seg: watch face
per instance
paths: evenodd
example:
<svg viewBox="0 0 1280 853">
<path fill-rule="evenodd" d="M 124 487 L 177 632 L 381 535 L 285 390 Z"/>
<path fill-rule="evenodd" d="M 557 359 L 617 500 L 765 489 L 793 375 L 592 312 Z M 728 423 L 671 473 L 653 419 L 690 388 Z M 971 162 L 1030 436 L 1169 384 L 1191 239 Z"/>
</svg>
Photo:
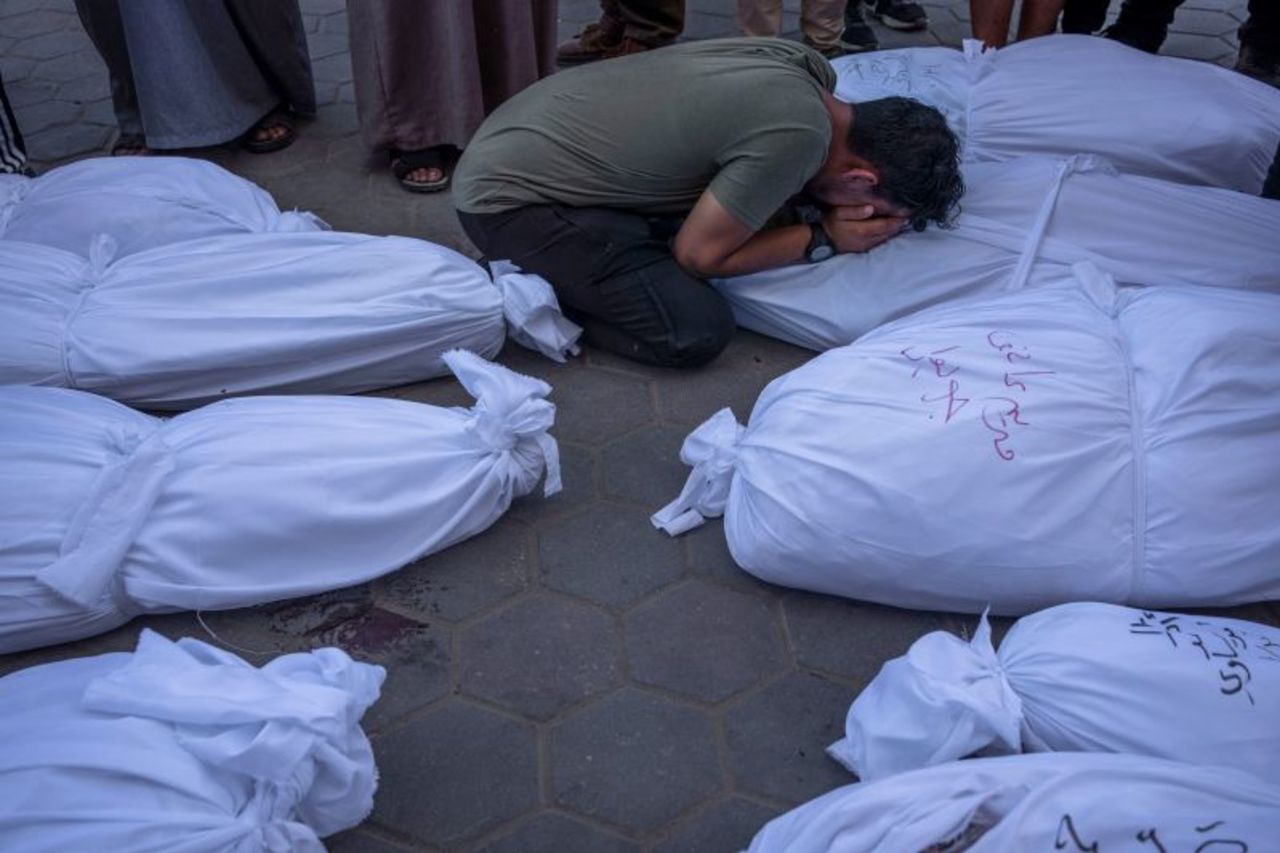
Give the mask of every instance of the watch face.
<svg viewBox="0 0 1280 853">
<path fill-rule="evenodd" d="M 820 245 L 811 250 L 808 257 L 811 262 L 821 262 L 826 260 L 833 256 L 835 252 L 833 247 L 829 245 Z"/>
</svg>

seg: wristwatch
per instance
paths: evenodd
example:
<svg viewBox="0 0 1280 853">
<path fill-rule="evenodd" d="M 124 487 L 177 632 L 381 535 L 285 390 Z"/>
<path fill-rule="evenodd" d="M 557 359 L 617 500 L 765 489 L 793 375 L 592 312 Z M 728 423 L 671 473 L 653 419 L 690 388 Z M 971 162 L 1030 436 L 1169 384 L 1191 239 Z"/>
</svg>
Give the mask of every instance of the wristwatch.
<svg viewBox="0 0 1280 853">
<path fill-rule="evenodd" d="M 811 237 L 805 251 L 805 258 L 810 263 L 816 263 L 824 261 L 832 257 L 837 252 L 831 239 L 820 222 L 816 223 L 810 223 Z"/>
</svg>

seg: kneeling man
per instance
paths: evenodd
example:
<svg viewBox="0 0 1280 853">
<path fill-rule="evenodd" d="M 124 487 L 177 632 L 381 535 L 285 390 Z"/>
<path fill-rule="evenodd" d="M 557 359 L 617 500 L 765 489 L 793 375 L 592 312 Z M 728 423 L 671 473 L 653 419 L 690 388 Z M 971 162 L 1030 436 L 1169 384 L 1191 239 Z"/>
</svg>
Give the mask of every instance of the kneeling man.
<svg viewBox="0 0 1280 853">
<path fill-rule="evenodd" d="M 559 73 L 523 91 L 492 114 L 469 143 L 454 175 L 454 198 L 462 225 L 473 242 L 491 259 L 507 259 L 553 283 L 565 313 L 584 326 L 589 343 L 632 359 L 665 366 L 694 366 L 710 361 L 726 346 L 735 326 L 728 305 L 705 280 L 827 258 L 835 252 L 864 252 L 909 227 L 948 223 L 963 191 L 956 140 L 938 112 L 908 98 L 891 98 L 849 105 L 831 96 L 837 75 L 823 57 L 802 45 L 777 39 L 725 39 L 684 44 Z M 801 191 L 826 209 L 809 224 L 765 227 Z"/>
</svg>

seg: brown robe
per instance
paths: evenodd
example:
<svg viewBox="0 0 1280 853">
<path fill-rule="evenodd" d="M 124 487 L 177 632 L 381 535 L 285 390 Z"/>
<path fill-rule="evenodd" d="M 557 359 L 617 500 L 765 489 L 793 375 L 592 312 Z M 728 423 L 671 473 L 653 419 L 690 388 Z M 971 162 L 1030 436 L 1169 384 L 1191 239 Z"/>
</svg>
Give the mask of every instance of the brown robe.
<svg viewBox="0 0 1280 853">
<path fill-rule="evenodd" d="M 418 0 L 347 0 L 356 101 L 363 137 L 371 147 L 413 151 L 444 144 L 463 148 L 485 116 L 504 101 L 554 69 L 557 0 L 450 0 L 441 3 Z"/>
</svg>

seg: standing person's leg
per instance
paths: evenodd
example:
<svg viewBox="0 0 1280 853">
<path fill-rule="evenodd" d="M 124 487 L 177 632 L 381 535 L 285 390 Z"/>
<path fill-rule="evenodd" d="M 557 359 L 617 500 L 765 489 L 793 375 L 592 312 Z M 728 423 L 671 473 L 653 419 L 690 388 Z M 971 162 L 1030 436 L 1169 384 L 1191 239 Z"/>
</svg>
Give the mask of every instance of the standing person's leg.
<svg viewBox="0 0 1280 853">
<path fill-rule="evenodd" d="M 527 272 L 538 274 L 552 283 L 565 314 L 583 326 L 588 344 L 645 363 L 676 367 L 696 366 L 710 361 L 725 348 L 735 329 L 732 314 L 724 298 L 704 281 L 688 274 L 676 264 L 667 241 L 655 235 L 649 219 L 613 210 L 536 206 L 495 214 L 458 214 L 467 236 L 490 258 L 511 260 Z"/>
<path fill-rule="evenodd" d="M 1076 34 L 1091 34 L 1100 31 L 1105 23 L 1110 0 L 1066 0 L 1062 14 L 1062 32 Z"/>
<path fill-rule="evenodd" d="M 17 124 L 9 101 L 5 92 L 2 79 L 0 79 L 0 173 L 17 174 L 25 174 L 27 170 L 26 163 L 26 153 L 23 138 Z"/>
<path fill-rule="evenodd" d="M 738 21 L 744 35 L 755 37 L 777 37 L 781 31 L 782 9 L 782 0 L 738 0 Z"/>
<path fill-rule="evenodd" d="M 1013 0 L 969 0 L 972 33 L 974 38 L 979 40 L 989 47 L 1003 47 L 1007 42 L 1012 16 Z"/>
<path fill-rule="evenodd" d="M 118 0 L 76 0 L 75 7 L 85 30 L 108 69 L 113 106 L 118 125 L 119 137 L 111 152 L 118 155 L 150 153 L 146 146 Z"/>
<path fill-rule="evenodd" d="M 371 149 L 389 151 L 392 171 L 408 191 L 435 192 L 447 188 L 453 158 L 484 118 L 485 112 L 471 2 L 428 4 L 414 0 L 348 1 L 355 96 L 363 139 Z"/>
<path fill-rule="evenodd" d="M 1116 21 L 1104 31 L 1103 36 L 1150 53 L 1158 53 L 1167 35 L 1169 26 L 1183 0 L 1124 0 Z"/>
<path fill-rule="evenodd" d="M 1062 9 L 1063 0 L 1023 0 L 1019 16 L 1017 35 L 1017 41 L 1049 35 L 1056 31 L 1059 15 Z"/>
<path fill-rule="evenodd" d="M 1234 70 L 1275 86 L 1280 86 L 1280 0 L 1250 0 L 1248 20 L 1239 28 L 1240 50 Z"/>
<path fill-rule="evenodd" d="M 829 58 L 836 58 L 845 52 L 841 42 L 845 10 L 849 2 L 861 2 L 861 0 L 801 0 L 801 25 L 805 43 Z"/>
<path fill-rule="evenodd" d="M 646 48 L 659 47 L 673 42 L 683 31 L 685 11 L 685 0 L 617 0 L 618 15 L 624 24 L 624 40 L 632 40 Z"/>
<path fill-rule="evenodd" d="M 862 0 L 848 0 L 844 13 L 844 28 L 841 38 L 843 47 L 850 52 L 876 51 L 879 47 L 878 40 L 874 32 L 865 20 Z"/>
</svg>

